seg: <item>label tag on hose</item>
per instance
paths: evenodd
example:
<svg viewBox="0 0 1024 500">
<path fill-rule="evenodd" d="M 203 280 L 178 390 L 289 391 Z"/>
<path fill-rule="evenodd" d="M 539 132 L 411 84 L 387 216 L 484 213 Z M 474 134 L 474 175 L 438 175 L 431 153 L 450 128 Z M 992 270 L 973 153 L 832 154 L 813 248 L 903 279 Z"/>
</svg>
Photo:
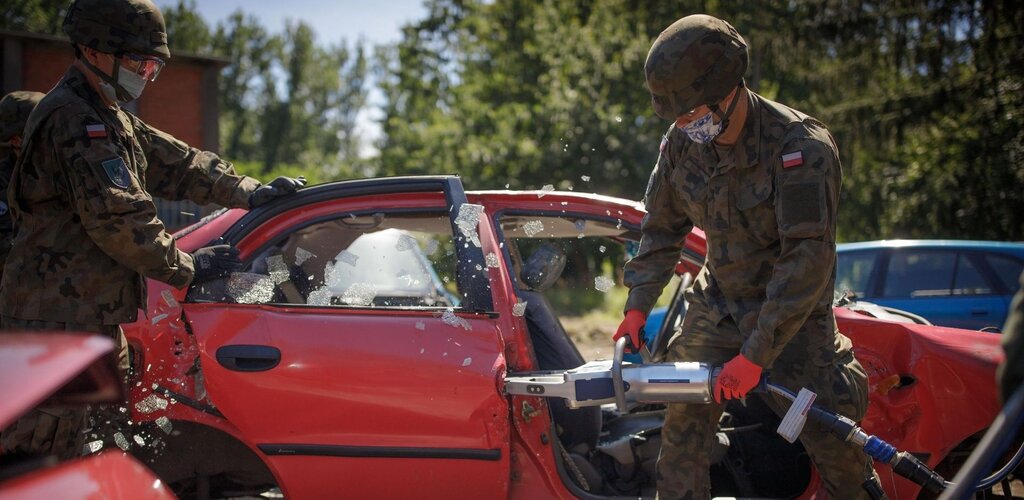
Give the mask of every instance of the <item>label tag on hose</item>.
<svg viewBox="0 0 1024 500">
<path fill-rule="evenodd" d="M 782 420 L 776 432 L 790 443 L 795 442 L 802 430 L 806 422 L 808 409 L 809 410 L 816 398 L 816 394 L 802 387 L 799 393 Z"/>
</svg>

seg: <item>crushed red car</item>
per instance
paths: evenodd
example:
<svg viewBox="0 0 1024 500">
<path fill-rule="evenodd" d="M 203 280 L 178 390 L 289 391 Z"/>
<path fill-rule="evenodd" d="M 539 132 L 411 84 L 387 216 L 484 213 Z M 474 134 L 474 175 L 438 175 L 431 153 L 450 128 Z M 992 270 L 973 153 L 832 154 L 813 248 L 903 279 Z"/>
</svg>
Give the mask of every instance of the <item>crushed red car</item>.
<svg viewBox="0 0 1024 500">
<path fill-rule="evenodd" d="M 465 192 L 459 177 L 435 176 L 352 180 L 311 187 L 256 210 L 223 210 L 174 235 L 185 252 L 221 240 L 238 247 L 245 265 L 240 273 L 178 291 L 151 280 L 146 315 L 126 329 L 133 355 L 132 419 L 145 425 L 170 425 L 174 430 L 154 446 L 135 447 L 134 452 L 182 496 L 239 495 L 278 489 L 288 498 L 442 496 L 457 498 L 554 498 L 652 495 L 663 408 L 645 407 L 624 413 L 610 406 L 571 410 L 553 399 L 503 394 L 504 380 L 509 374 L 574 368 L 586 362 L 560 320 L 551 289 L 579 290 L 578 301 L 623 291 L 617 272 L 637 247 L 644 209 L 627 200 L 574 192 Z M 1001 354 L 997 337 L 983 333 L 881 320 L 839 307 L 836 317 L 870 376 L 871 405 L 864 428 L 949 476 L 998 411 L 993 372 Z M 811 498 L 821 486 L 803 449 L 774 436 L 778 420 L 766 407 L 730 405 L 719 458 L 712 471 L 715 495 Z M 913 498 L 921 488 L 878 465 L 889 498 Z M 697 230 L 688 238 L 679 272 L 698 270 L 706 247 Z"/>
<path fill-rule="evenodd" d="M 0 336 L 0 408 L 0 429 L 5 428 L 38 404 L 59 405 L 78 405 L 121 402 L 123 390 L 113 354 L 114 342 L 102 337 L 51 332 L 5 333 Z M 15 457 L 0 450 L 0 499 L 9 500 L 51 499 L 170 500 L 173 496 L 157 477 L 135 459 L 119 450 L 107 451 L 86 457 L 59 463 L 51 457 Z"/>
</svg>

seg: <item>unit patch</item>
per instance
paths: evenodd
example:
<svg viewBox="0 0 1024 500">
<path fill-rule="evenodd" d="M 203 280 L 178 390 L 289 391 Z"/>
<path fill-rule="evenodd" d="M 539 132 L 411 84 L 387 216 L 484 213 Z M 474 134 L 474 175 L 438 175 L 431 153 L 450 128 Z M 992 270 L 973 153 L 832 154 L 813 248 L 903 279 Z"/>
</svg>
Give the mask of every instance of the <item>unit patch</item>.
<svg viewBox="0 0 1024 500">
<path fill-rule="evenodd" d="M 103 161 L 101 164 L 108 178 L 112 184 L 122 189 L 127 189 L 130 185 L 130 175 L 124 162 L 119 156 L 111 159 Z"/>
</svg>

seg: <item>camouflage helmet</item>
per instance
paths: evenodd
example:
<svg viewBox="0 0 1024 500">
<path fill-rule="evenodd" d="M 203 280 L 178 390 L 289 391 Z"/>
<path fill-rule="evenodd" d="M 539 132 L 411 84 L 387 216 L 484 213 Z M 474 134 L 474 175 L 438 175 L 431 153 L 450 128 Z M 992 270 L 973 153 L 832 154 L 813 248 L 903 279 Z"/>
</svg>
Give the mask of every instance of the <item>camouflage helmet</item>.
<svg viewBox="0 0 1024 500">
<path fill-rule="evenodd" d="M 73 42 L 83 45 L 104 53 L 116 54 L 129 52 L 166 58 L 170 58 L 164 19 L 158 7 L 149 0 L 75 0 L 69 8 L 63 24 L 63 29 Z"/>
<path fill-rule="evenodd" d="M 679 19 L 660 34 L 652 45 L 645 64 L 646 81 L 652 96 L 653 106 L 657 115 L 668 120 L 673 120 L 699 106 L 716 104 L 725 98 L 741 81 L 748 64 L 747 44 L 735 28 L 725 21 L 706 15 L 692 15 Z"/>
<path fill-rule="evenodd" d="M 40 92 L 24 91 L 14 91 L 4 96 L 0 101 L 0 142 L 9 142 L 14 136 L 21 135 L 30 114 L 36 105 L 46 95 Z"/>
</svg>

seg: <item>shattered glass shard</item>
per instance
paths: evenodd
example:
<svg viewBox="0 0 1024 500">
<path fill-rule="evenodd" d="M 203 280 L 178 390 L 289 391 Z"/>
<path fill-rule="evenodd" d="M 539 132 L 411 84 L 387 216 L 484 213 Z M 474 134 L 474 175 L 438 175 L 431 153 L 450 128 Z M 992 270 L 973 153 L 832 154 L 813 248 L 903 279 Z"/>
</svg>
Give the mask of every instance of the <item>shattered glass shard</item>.
<svg viewBox="0 0 1024 500">
<path fill-rule="evenodd" d="M 425 322 L 421 321 L 417 321 L 415 324 L 415 327 L 416 329 L 421 331 L 425 330 Z"/>
<path fill-rule="evenodd" d="M 611 279 L 607 277 L 603 276 L 595 277 L 595 288 L 599 291 L 603 292 L 607 292 L 615 286 L 615 282 Z"/>
<path fill-rule="evenodd" d="M 311 252 L 300 247 L 297 247 L 295 253 L 295 265 L 300 266 L 309 259 L 317 256 Z"/>
<path fill-rule="evenodd" d="M 155 424 L 164 432 L 167 434 L 171 434 L 172 430 L 172 424 L 168 417 L 162 416 L 155 420 Z"/>
<path fill-rule="evenodd" d="M 472 330 L 472 325 L 470 324 L 464 319 L 456 315 L 453 309 L 450 308 L 445 310 L 441 317 L 442 321 L 447 324 L 454 327 L 460 327 L 466 330 Z"/>
<path fill-rule="evenodd" d="M 491 268 L 495 268 L 499 267 L 499 261 L 498 256 L 494 253 L 490 251 L 485 258 L 487 267 Z"/>
<path fill-rule="evenodd" d="M 152 394 L 142 400 L 136 403 L 135 406 L 136 411 L 143 414 L 148 414 L 159 410 L 163 410 L 167 408 L 168 404 L 168 400 Z"/>
<path fill-rule="evenodd" d="M 114 436 L 114 440 L 116 445 L 124 451 L 129 451 L 130 445 L 128 441 L 125 437 L 122 432 L 117 432 Z"/>
<path fill-rule="evenodd" d="M 132 436 L 134 441 L 141 447 L 143 447 L 146 445 L 145 440 L 139 435 L 137 434 Z"/>
<path fill-rule="evenodd" d="M 266 262 L 269 273 L 274 284 L 279 284 L 288 281 L 290 278 L 290 272 L 288 266 L 285 264 L 283 256 L 279 255 L 274 255 L 267 258 Z"/>
<path fill-rule="evenodd" d="M 472 358 L 470 357 L 468 357 L 463 360 L 462 366 L 465 367 L 469 366 L 472 362 Z"/>
<path fill-rule="evenodd" d="M 424 250 L 425 255 L 433 255 L 437 250 L 439 246 L 439 242 L 437 240 L 431 239 L 427 244 L 426 248 Z"/>
<path fill-rule="evenodd" d="M 481 247 L 477 229 L 480 217 L 484 210 L 482 205 L 463 203 L 460 207 L 458 215 L 456 219 L 456 224 L 462 235 L 477 247 Z"/>
<path fill-rule="evenodd" d="M 326 306 L 331 305 L 332 292 L 326 285 L 315 290 L 308 295 L 307 300 L 307 305 Z"/>
<path fill-rule="evenodd" d="M 160 294 L 164 302 L 168 307 L 173 308 L 179 308 L 179 303 L 174 297 L 170 290 L 162 290 Z"/>
<path fill-rule="evenodd" d="M 554 191 L 554 186 L 550 184 L 542 186 L 540 194 L 539 192 L 538 194 L 538 198 L 541 198 L 547 194 L 553 191 Z"/>
<path fill-rule="evenodd" d="M 342 302 L 349 305 L 364 306 L 368 306 L 372 304 L 377 294 L 377 288 L 374 284 L 366 283 L 354 283 L 345 290 L 341 298 Z"/>
<path fill-rule="evenodd" d="M 527 301 L 521 301 L 513 305 L 512 312 L 514 316 L 520 317 L 524 316 L 528 303 Z"/>
<path fill-rule="evenodd" d="M 528 222 L 523 225 L 523 230 L 528 237 L 532 237 L 537 234 L 544 230 L 544 225 L 542 221 L 538 220 L 534 220 Z"/>
<path fill-rule="evenodd" d="M 402 233 L 399 237 L 394 248 L 398 251 L 407 251 L 418 247 L 418 243 L 415 238 L 407 234 Z"/>
<path fill-rule="evenodd" d="M 84 454 L 88 454 L 95 453 L 99 451 L 103 448 L 103 440 L 97 440 L 86 443 L 83 450 Z"/>
<path fill-rule="evenodd" d="M 230 275 L 227 284 L 227 293 L 236 303 L 245 304 L 252 304 L 268 302 L 273 298 L 275 285 L 273 279 L 269 276 L 261 274 L 238 272 Z"/>
<path fill-rule="evenodd" d="M 355 267 L 360 257 L 352 253 L 347 250 L 343 250 L 338 256 L 337 259 L 338 261 L 349 265 Z"/>
</svg>

